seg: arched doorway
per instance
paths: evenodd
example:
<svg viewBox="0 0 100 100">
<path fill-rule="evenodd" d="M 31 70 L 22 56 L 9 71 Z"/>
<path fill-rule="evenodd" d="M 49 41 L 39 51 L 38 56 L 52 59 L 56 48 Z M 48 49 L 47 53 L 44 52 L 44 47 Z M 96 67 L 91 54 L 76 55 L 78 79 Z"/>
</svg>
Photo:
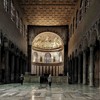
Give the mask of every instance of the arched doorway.
<svg viewBox="0 0 100 100">
<path fill-rule="evenodd" d="M 56 33 L 50 32 L 44 32 L 42 33 L 41 33 L 34 38 L 32 44 L 32 61 L 31 74 L 39 76 L 41 75 L 45 75 L 43 74 L 47 75 L 51 73 L 53 77 L 54 76 L 58 76 L 65 73 L 63 73 L 64 71 L 64 46 L 62 40 Z"/>
</svg>

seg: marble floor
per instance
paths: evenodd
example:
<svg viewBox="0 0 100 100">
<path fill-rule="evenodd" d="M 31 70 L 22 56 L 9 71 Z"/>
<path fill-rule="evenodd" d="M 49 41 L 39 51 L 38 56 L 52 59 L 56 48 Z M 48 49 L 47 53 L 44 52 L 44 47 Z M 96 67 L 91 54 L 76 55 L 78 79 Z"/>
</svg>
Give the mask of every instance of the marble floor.
<svg viewBox="0 0 100 100">
<path fill-rule="evenodd" d="M 52 86 L 50 89 L 47 84 L 42 84 L 42 85 L 41 87 L 39 83 L 24 83 L 23 85 L 17 84 L 12 84 L 0 85 L 0 100 L 100 100 L 100 89 L 98 88 L 91 87 L 83 85 L 74 85 L 58 84 L 52 84 Z"/>
</svg>

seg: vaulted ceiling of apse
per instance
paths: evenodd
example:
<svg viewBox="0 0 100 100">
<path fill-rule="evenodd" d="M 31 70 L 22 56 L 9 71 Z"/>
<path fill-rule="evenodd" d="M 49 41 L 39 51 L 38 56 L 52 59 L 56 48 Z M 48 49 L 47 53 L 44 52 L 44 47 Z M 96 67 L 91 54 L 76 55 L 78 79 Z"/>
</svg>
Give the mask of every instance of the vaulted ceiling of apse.
<svg viewBox="0 0 100 100">
<path fill-rule="evenodd" d="M 49 51 L 62 50 L 63 48 L 63 42 L 61 38 L 56 34 L 52 32 L 44 32 L 42 33 L 41 33 L 35 37 L 35 38 L 32 43 L 32 47 L 34 50 L 43 51 Z"/>
</svg>

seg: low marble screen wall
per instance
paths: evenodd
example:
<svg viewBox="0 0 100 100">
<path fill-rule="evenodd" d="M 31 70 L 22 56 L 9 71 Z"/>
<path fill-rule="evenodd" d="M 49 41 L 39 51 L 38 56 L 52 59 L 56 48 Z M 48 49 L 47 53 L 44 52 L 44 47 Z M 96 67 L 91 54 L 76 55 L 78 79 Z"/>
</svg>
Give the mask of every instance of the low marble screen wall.
<svg viewBox="0 0 100 100">
<path fill-rule="evenodd" d="M 36 76 L 26 75 L 24 79 L 24 82 L 27 83 L 40 83 L 40 76 Z M 68 83 L 68 82 L 67 79 L 68 81 L 67 76 L 52 76 L 52 83 Z M 47 77 L 46 76 L 46 78 L 47 78 Z"/>
</svg>

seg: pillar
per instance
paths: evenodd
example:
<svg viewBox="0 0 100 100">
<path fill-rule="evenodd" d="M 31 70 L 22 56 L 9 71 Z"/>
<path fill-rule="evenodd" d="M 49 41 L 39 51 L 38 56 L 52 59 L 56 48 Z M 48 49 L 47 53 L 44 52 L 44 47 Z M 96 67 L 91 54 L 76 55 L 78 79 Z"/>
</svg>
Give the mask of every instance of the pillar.
<svg viewBox="0 0 100 100">
<path fill-rule="evenodd" d="M 67 75 L 67 60 L 68 56 L 67 58 L 68 52 L 68 45 L 66 43 L 64 46 L 64 75 Z"/>
<path fill-rule="evenodd" d="M 19 70 L 20 68 L 19 59 L 20 61 L 19 57 L 19 53 L 16 57 L 16 62 L 15 69 L 14 73 L 15 71 L 15 82 L 18 82 L 19 80 L 20 74 Z"/>
<path fill-rule="evenodd" d="M 71 60 L 69 60 L 69 64 L 68 71 L 69 76 L 68 83 L 70 83 L 71 79 Z"/>
<path fill-rule="evenodd" d="M 72 59 L 70 59 L 70 82 L 72 85 L 72 71 L 73 73 L 72 64 Z"/>
<path fill-rule="evenodd" d="M 32 45 L 32 34 L 34 33 L 30 33 L 34 31 L 32 31 L 32 27 L 30 26 L 29 26 L 27 28 L 27 56 L 28 54 L 27 61 L 27 66 L 26 70 L 27 74 L 30 74 L 31 72 L 31 55 L 32 51 L 31 53 Z"/>
<path fill-rule="evenodd" d="M 83 81 L 83 54 L 81 52 L 81 56 L 80 67 L 80 82 L 82 85 Z"/>
<path fill-rule="evenodd" d="M 78 60 L 78 83 L 80 83 L 80 69 L 81 65 L 80 67 L 81 60 L 81 57 L 79 53 Z"/>
<path fill-rule="evenodd" d="M 11 81 L 14 82 L 14 73 L 15 61 L 15 55 L 13 55 L 12 58 L 12 62 L 11 75 Z"/>
<path fill-rule="evenodd" d="M 75 70 L 76 72 L 75 65 L 75 56 L 73 59 L 73 83 L 75 83 L 75 72 L 76 74 Z"/>
<path fill-rule="evenodd" d="M 83 84 L 86 84 L 86 52 L 84 50 L 83 55 Z"/>
<path fill-rule="evenodd" d="M 1 76 L 2 65 L 1 60 L 1 43 L 0 46 L 0 83 L 2 81 Z"/>
<path fill-rule="evenodd" d="M 2 40 L 2 30 L 0 30 L 0 82 L 2 82 L 2 43 L 3 45 Z"/>
<path fill-rule="evenodd" d="M 100 65 L 100 39 L 99 41 L 99 67 Z M 100 66 L 99 68 L 99 89 L 100 87 Z"/>
<path fill-rule="evenodd" d="M 89 86 L 93 86 L 93 62 L 94 64 L 93 55 L 93 46 L 91 46 L 90 49 L 90 58 L 89 71 Z"/>
<path fill-rule="evenodd" d="M 69 84 L 69 79 L 70 75 L 69 77 L 70 73 L 70 69 L 69 71 L 70 67 L 70 60 L 68 58 L 68 66 L 67 77 L 67 81 Z"/>
<path fill-rule="evenodd" d="M 75 78 L 74 76 L 75 80 L 74 78 L 76 84 L 77 80 L 77 57 L 75 57 L 74 62 L 75 60 L 74 64 L 75 62 L 74 66 L 75 64 L 75 74 L 74 72 Z"/>
<path fill-rule="evenodd" d="M 74 58 L 72 58 L 72 83 L 74 83 Z"/>
<path fill-rule="evenodd" d="M 16 56 L 15 57 L 15 61 L 14 72 L 14 82 L 16 82 L 16 80 L 17 74 L 16 76 L 17 72 L 17 53 L 15 54 Z"/>
<path fill-rule="evenodd" d="M 21 76 L 22 72 L 21 73 L 22 70 L 22 58 L 20 54 L 19 61 L 19 68 L 18 72 Z"/>
<path fill-rule="evenodd" d="M 24 73 L 25 75 L 26 68 L 27 64 L 26 66 L 26 59 L 25 57 L 24 68 Z"/>
<path fill-rule="evenodd" d="M 9 74 L 9 50 L 7 48 L 5 51 L 5 59 L 6 57 L 5 62 L 5 83 L 9 83 L 10 79 L 8 78 L 10 77 Z"/>
<path fill-rule="evenodd" d="M 22 72 L 24 75 L 24 71 L 25 63 L 24 58 L 23 59 L 22 68 Z"/>
<path fill-rule="evenodd" d="M 78 83 L 78 57 L 76 57 L 76 83 Z"/>
<path fill-rule="evenodd" d="M 23 60 L 22 65 L 22 72 L 24 75 L 24 70 L 25 64 L 24 57 L 23 59 L 22 62 Z"/>
<path fill-rule="evenodd" d="M 28 45 L 28 65 L 27 72 L 29 72 L 30 74 L 31 70 L 31 45 Z"/>
</svg>

